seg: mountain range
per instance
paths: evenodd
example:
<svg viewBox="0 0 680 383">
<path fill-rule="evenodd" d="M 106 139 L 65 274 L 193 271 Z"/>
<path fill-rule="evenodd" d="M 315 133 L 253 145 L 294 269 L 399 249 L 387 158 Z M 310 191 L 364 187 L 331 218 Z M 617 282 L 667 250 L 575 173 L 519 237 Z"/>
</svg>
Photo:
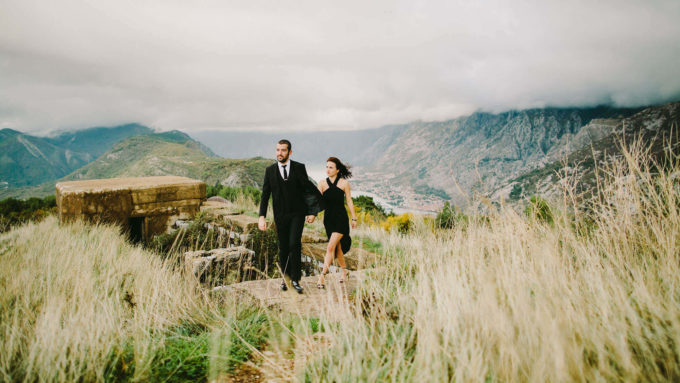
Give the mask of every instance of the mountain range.
<svg viewBox="0 0 680 383">
<path fill-rule="evenodd" d="M 0 197 L 53 194 L 55 181 L 129 176 L 178 175 L 200 179 L 208 183 L 235 186 L 260 186 L 264 169 L 270 163 L 276 142 L 283 137 L 292 140 L 294 159 L 309 163 L 323 162 L 332 154 L 358 167 L 355 189 L 374 192 L 380 196 L 394 194 L 401 205 L 408 205 L 403 196 L 409 194 L 431 197 L 439 201 L 448 200 L 459 206 L 466 206 L 476 194 L 519 203 L 534 194 L 554 196 L 558 190 L 556 172 L 566 166 L 583 174 L 583 190 L 592 186 L 594 164 L 617 152 L 620 139 L 641 136 L 649 143 L 669 134 L 680 120 L 680 102 L 656 106 L 633 108 L 616 108 L 608 106 L 581 108 L 545 108 L 492 113 L 480 112 L 447 121 L 414 123 L 357 131 L 313 132 L 234 132 L 200 131 L 191 134 L 208 143 L 210 147 L 180 131 L 157 133 L 147 127 L 137 124 L 93 128 L 44 137 L 33 136 L 8 129 L 0 130 Z"/>
<path fill-rule="evenodd" d="M 587 153 L 592 143 L 609 147 L 610 152 L 616 150 L 614 137 L 625 123 L 629 134 L 654 127 L 667 131 L 673 123 L 677 124 L 679 102 L 647 108 L 616 108 L 604 106 L 589 108 L 549 108 L 512 111 L 496 114 L 479 112 L 471 115 L 443 122 L 421 122 L 410 124 L 395 138 L 379 158 L 365 170 L 380 173 L 388 187 L 402 186 L 445 197 L 457 205 L 466 206 L 476 194 L 493 195 L 517 200 L 539 190 L 529 184 L 539 181 L 527 175 L 532 174 L 545 174 L 555 170 L 564 157 L 585 149 Z M 509 198 L 514 185 L 522 180 L 528 184 L 518 186 Z"/>
<path fill-rule="evenodd" d="M 157 133 L 146 127 L 134 124 L 108 128 L 93 128 L 46 138 L 31 136 L 14 131 L 15 140 L 3 138 L 2 144 L 12 149 L 14 153 L 26 152 L 19 161 L 3 162 L 2 174 L 10 174 L 20 181 L 20 175 L 41 165 L 37 172 L 38 176 L 18 182 L 9 177 L 5 188 L 0 189 L 0 198 L 15 197 L 45 196 L 54 193 L 54 184 L 59 181 L 137 176 L 175 175 L 199 179 L 212 185 L 218 183 L 230 186 L 259 186 L 266 166 L 273 161 L 260 158 L 234 160 L 217 157 L 209 148 L 180 131 Z M 71 160 L 68 167 L 49 160 L 45 148 L 49 148 L 56 158 L 58 154 L 69 153 Z M 69 148 L 80 149 L 76 153 Z"/>
</svg>

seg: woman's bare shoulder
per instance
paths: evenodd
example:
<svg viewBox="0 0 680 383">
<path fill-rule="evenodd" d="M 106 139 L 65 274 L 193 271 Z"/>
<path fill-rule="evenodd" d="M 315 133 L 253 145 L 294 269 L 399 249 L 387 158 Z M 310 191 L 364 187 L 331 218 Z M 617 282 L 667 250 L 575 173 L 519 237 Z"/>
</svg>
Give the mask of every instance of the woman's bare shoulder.
<svg viewBox="0 0 680 383">
<path fill-rule="evenodd" d="M 327 180 L 323 179 L 319 181 L 318 182 L 318 188 L 322 189 L 320 190 L 324 190 L 329 187 L 328 186 L 326 181 Z"/>
<path fill-rule="evenodd" d="M 344 178 L 341 178 L 339 182 L 338 181 L 338 186 L 339 188 L 344 189 L 347 187 L 349 187 L 350 184 L 348 180 Z"/>
</svg>

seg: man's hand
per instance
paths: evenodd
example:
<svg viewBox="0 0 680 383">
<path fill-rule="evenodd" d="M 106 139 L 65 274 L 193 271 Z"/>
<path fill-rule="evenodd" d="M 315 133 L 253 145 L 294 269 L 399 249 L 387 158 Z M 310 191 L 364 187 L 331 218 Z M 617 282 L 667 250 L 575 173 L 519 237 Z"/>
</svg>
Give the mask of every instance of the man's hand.
<svg viewBox="0 0 680 383">
<path fill-rule="evenodd" d="M 258 225 L 259 230 L 264 231 L 267 229 L 267 224 L 264 216 L 260 216 L 259 218 Z"/>
<path fill-rule="evenodd" d="M 306 216 L 306 219 L 307 223 L 311 223 L 310 224 L 314 222 L 315 218 L 315 216 L 313 215 L 310 215 Z"/>
</svg>

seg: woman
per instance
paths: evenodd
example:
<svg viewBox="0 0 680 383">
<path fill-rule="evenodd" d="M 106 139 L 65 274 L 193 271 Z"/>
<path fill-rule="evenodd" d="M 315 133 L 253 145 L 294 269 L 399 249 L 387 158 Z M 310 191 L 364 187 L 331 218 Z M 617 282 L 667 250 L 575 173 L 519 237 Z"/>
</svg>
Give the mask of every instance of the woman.
<svg viewBox="0 0 680 383">
<path fill-rule="evenodd" d="M 357 219 L 351 196 L 350 185 L 348 180 L 352 175 L 348 167 L 335 157 L 331 157 L 327 159 L 326 172 L 328 177 L 318 183 L 318 188 L 322 195 L 325 203 L 324 224 L 329 241 L 324 261 L 324 265 L 317 284 L 318 289 L 325 289 L 325 277 L 335 254 L 342 271 L 339 283 L 343 283 L 349 276 L 344 257 L 351 247 L 351 238 L 349 234 L 349 225 L 347 212 L 345 208 L 345 200 L 350 210 L 352 218 L 351 227 L 356 229 Z"/>
</svg>

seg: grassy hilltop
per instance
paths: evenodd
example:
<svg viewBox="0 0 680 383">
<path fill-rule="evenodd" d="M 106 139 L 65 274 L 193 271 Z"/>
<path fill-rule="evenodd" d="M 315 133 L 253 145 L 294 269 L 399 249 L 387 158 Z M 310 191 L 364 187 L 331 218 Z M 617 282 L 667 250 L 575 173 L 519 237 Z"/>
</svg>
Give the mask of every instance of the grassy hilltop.
<svg viewBox="0 0 680 383">
<path fill-rule="evenodd" d="M 435 222 L 417 216 L 399 230 L 387 224 L 362 217 L 362 224 L 352 235 L 374 243 L 381 253 L 380 265 L 334 319 L 288 314 L 275 307 L 262 307 L 239 295 L 204 292 L 176 266 L 176 261 L 126 243 L 114 227 L 76 224 L 58 225 L 54 217 L 14 229 L 0 236 L 0 375 L 3 380 L 96 381 L 165 380 L 227 381 L 232 373 L 256 381 L 274 367 L 292 380 L 333 382 L 380 381 L 677 381 L 680 377 L 680 296 L 678 288 L 680 265 L 680 158 L 669 153 L 666 164 L 652 164 L 642 148 L 634 145 L 599 174 L 597 197 L 585 208 L 570 202 L 570 186 L 566 187 L 563 202 L 525 216 L 503 206 L 485 215 L 456 220 L 448 229 L 439 229 Z"/>
<path fill-rule="evenodd" d="M 250 186 L 260 187 L 263 179 L 264 169 L 273 161 L 259 157 L 248 159 L 229 159 L 217 157 L 205 146 L 179 131 L 145 134 L 129 137 L 117 143 L 95 160 L 59 179 L 46 182 L 38 186 L 0 190 L 0 199 L 11 197 L 25 198 L 30 196 L 44 197 L 55 193 L 54 184 L 61 181 L 123 177 L 135 177 L 168 175 L 183 176 L 201 180 L 210 185 L 220 184 L 225 186 L 240 187 Z"/>
</svg>

